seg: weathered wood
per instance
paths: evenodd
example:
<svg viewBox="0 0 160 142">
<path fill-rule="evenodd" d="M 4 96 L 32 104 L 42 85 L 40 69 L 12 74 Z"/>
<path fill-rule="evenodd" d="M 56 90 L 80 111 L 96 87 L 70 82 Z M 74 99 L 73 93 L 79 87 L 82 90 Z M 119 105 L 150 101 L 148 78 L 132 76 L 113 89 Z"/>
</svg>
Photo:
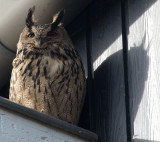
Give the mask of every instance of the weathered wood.
<svg viewBox="0 0 160 142">
<path fill-rule="evenodd" d="M 128 17 L 129 19 L 128 14 L 128 0 L 121 0 L 121 14 L 122 30 L 122 35 L 123 51 L 123 60 L 124 72 L 124 76 L 125 92 L 125 101 L 126 117 L 126 127 L 127 133 L 126 131 L 127 137 L 127 142 L 131 142 L 132 140 L 131 131 L 131 127 L 130 110 L 130 101 L 129 88 L 128 69 L 128 34 L 129 32 Z"/>
<path fill-rule="evenodd" d="M 159 59 L 160 49 L 159 47 L 160 43 L 159 37 L 160 29 L 160 21 L 159 17 L 160 11 L 160 1 L 152 0 L 149 1 L 145 0 L 129 0 L 129 17 L 130 31 L 129 38 L 129 45 L 130 49 L 128 53 L 129 59 L 129 65 L 128 63 L 129 71 L 129 82 L 131 115 L 131 121 L 133 142 L 160 142 L 160 124 L 159 126 L 160 118 L 160 78 L 159 80 L 160 73 L 159 69 L 160 65 Z"/>
<path fill-rule="evenodd" d="M 93 118 L 93 122 L 91 127 L 91 131 L 93 131 L 97 133 L 99 137 L 100 142 L 127 142 L 126 133 L 125 106 L 124 87 L 123 64 L 122 49 L 121 26 L 120 3 L 111 3 L 108 1 L 97 1 L 91 5 L 90 9 L 91 15 L 91 24 L 90 22 L 91 30 L 91 42 L 93 59 L 94 79 L 94 94 L 91 94 L 91 101 L 88 102 L 93 103 L 92 114 Z M 78 49 L 85 64 L 87 63 L 85 49 L 86 45 L 83 44 L 89 39 L 85 37 L 85 31 L 81 32 L 80 31 L 84 25 L 83 21 L 85 20 L 84 17 L 87 16 L 82 14 L 79 18 L 79 23 L 76 30 L 75 25 L 71 26 L 75 31 L 72 37 L 73 41 Z M 90 112 L 86 112 L 87 115 Z"/>
<path fill-rule="evenodd" d="M 71 142 L 73 141 L 82 142 L 96 141 L 97 137 L 97 135 L 84 129 L 75 126 L 68 123 L 43 114 L 38 112 L 19 105 L 9 101 L 0 97 L 0 140 L 5 142 L 10 141 L 20 142 L 35 141 L 39 142 L 43 141 L 47 141 L 62 142 L 66 141 Z"/>
<path fill-rule="evenodd" d="M 124 86 L 123 64 L 122 49 L 121 25 L 120 2 L 113 3 L 109 4 L 104 1 L 97 1 L 97 3 L 93 6 L 92 11 L 92 36 L 93 56 L 95 73 L 94 74 L 94 90 L 95 92 L 93 96 L 94 98 L 95 119 L 94 117 L 95 125 L 95 129 L 100 138 L 99 142 L 127 142 L 126 127 L 125 105 Z"/>
</svg>

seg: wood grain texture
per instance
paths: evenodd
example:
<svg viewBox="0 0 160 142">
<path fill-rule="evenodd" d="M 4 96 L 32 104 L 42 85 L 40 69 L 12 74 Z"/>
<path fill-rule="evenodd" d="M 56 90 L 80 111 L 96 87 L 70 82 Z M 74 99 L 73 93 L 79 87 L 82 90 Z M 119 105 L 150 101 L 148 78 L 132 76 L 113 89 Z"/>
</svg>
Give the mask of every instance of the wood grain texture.
<svg viewBox="0 0 160 142">
<path fill-rule="evenodd" d="M 129 0 L 129 22 L 130 26 L 129 43 L 129 50 L 128 54 L 129 58 L 129 65 L 128 63 L 129 71 L 129 81 L 130 99 L 131 105 L 130 103 L 131 113 L 131 120 L 132 134 L 133 142 L 160 142 L 160 129 L 159 125 L 160 119 L 159 113 L 160 115 L 160 99 L 159 90 L 160 86 L 159 75 L 160 77 L 159 66 L 160 66 L 159 57 L 160 50 L 159 49 L 160 42 L 159 38 L 160 26 L 160 20 L 159 15 L 160 11 L 159 6 L 160 8 L 160 1 L 153 0 L 149 1 L 144 0 L 140 1 L 136 0 Z"/>
<path fill-rule="evenodd" d="M 98 134 L 100 142 L 127 142 L 126 135 L 126 130 L 125 109 L 124 84 L 123 67 L 122 46 L 121 27 L 120 2 L 114 3 L 109 3 L 106 1 L 97 1 L 92 5 L 91 10 L 92 16 L 91 14 L 92 44 L 93 63 L 94 73 L 94 94 L 92 94 L 93 111 L 93 116 L 94 126 L 93 130 Z"/>
<path fill-rule="evenodd" d="M 103 1 L 98 1 L 92 4 L 90 8 L 91 18 L 91 32 L 90 36 L 91 40 L 92 48 L 94 75 L 94 94 L 91 94 L 91 99 L 93 100 L 86 101 L 87 103 L 91 102 L 92 108 L 93 124 L 92 122 L 91 130 L 97 133 L 99 137 L 99 142 L 127 142 L 126 135 L 126 129 L 124 92 L 123 65 L 122 49 L 121 26 L 120 3 L 116 3 L 109 1 L 105 1 L 101 0 Z M 81 21 L 84 21 L 86 16 L 87 10 L 75 19 L 77 24 L 72 24 L 75 26 L 69 26 L 72 27 L 68 29 L 72 35 L 72 39 L 75 44 L 75 46 L 78 50 L 81 56 L 85 66 L 87 62 L 85 50 L 86 46 L 85 44 L 87 39 L 85 33 L 88 29 L 84 29 L 84 24 L 86 24 Z M 89 119 L 88 114 L 91 112 L 87 112 L 88 108 L 87 104 L 84 108 L 85 112 L 82 121 L 82 125 L 83 127 L 86 121 L 85 116 Z M 86 65 L 84 69 L 87 69 Z"/>
<path fill-rule="evenodd" d="M 92 32 L 91 36 L 93 61 L 93 67 L 95 71 L 94 76 L 95 76 L 94 85 L 94 89 L 95 93 L 91 95 L 93 100 L 86 100 L 86 104 L 84 107 L 81 119 L 81 126 L 86 128 L 86 122 L 90 122 L 88 114 L 90 113 L 88 108 L 89 102 L 92 102 L 93 124 L 91 131 L 93 131 L 97 133 L 99 137 L 99 141 L 104 142 L 122 142 L 120 141 L 126 142 L 126 129 L 125 112 L 124 91 L 123 68 L 122 48 L 121 29 L 120 3 L 114 4 L 113 0 L 107 1 L 101 0 L 91 4 L 90 11 L 92 20 L 90 24 Z M 77 17 L 69 27 L 68 30 L 74 43 L 82 58 L 83 64 L 84 64 L 86 73 L 87 73 L 86 56 L 86 46 L 85 44 L 87 41 L 85 33 L 88 29 L 84 29 L 85 27 L 85 18 L 87 14 L 88 9 L 87 9 Z"/>
<path fill-rule="evenodd" d="M 86 140 L 84 140 L 73 136 L 69 134 L 64 133 L 63 131 L 59 131 L 58 129 L 54 129 L 50 127 L 46 127 L 45 125 L 42 125 L 35 121 L 25 118 L 10 111 L 5 110 L 7 109 L 0 108 L 0 123 L 1 127 L 0 132 L 0 137 L 1 141 L 8 142 L 10 141 L 15 142 L 28 142 L 26 141 L 35 142 L 42 142 L 46 141 L 63 142 L 65 141 L 70 142 L 89 142 Z"/>
<path fill-rule="evenodd" d="M 82 139 L 86 141 L 96 141 L 97 137 L 98 136 L 93 133 L 88 131 L 70 124 L 58 119 L 56 119 L 47 115 L 45 115 L 36 111 L 14 103 L 6 99 L 0 97 L 0 135 L 1 141 L 3 137 L 4 142 L 5 141 L 11 141 L 9 140 L 14 134 L 13 141 L 17 142 L 19 139 L 24 138 L 23 142 L 24 141 L 33 141 L 37 138 L 41 138 L 40 136 L 44 135 L 48 137 L 46 137 L 46 141 L 51 141 L 55 138 L 56 142 L 63 142 L 67 136 L 66 142 L 67 141 L 71 141 L 67 138 L 76 137 L 78 138 L 72 140 L 77 141 L 79 140 L 77 139 Z M 65 133 L 66 136 L 61 135 L 61 136 L 57 133 L 61 132 L 59 133 Z M 17 132 L 17 134 L 14 133 Z"/>
</svg>

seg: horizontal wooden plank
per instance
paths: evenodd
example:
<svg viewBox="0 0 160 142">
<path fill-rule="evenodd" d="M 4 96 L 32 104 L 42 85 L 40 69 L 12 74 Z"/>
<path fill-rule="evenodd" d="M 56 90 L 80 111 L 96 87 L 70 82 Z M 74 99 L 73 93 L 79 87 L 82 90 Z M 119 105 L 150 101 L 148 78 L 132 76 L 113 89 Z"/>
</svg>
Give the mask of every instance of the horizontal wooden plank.
<svg viewBox="0 0 160 142">
<path fill-rule="evenodd" d="M 7 99 L 0 97 L 0 106 L 5 108 L 6 109 L 10 110 L 23 115 L 27 117 L 31 118 L 37 121 L 42 122 L 49 126 L 62 130 L 73 135 L 75 135 L 81 138 L 91 141 L 97 141 L 98 137 L 95 133 L 89 131 L 76 126 L 68 123 L 64 121 L 51 117 L 47 115 L 43 114 L 31 109 L 25 107 L 18 104 L 12 102 Z"/>
<path fill-rule="evenodd" d="M 52 142 L 50 141 L 59 142 L 89 142 L 89 140 L 84 139 L 75 135 L 73 135 L 62 130 L 49 126 L 45 127 L 47 126 L 43 123 L 38 122 L 37 120 L 31 119 L 20 114 L 7 109 L 0 106 L 0 140 L 3 142 L 46 142 Z"/>
</svg>

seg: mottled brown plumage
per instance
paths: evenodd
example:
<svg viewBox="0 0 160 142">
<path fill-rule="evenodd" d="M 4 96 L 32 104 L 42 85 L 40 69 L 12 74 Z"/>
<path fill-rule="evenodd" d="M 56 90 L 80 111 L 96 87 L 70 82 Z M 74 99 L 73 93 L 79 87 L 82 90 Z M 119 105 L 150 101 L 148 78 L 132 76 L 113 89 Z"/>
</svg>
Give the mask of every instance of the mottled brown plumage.
<svg viewBox="0 0 160 142">
<path fill-rule="evenodd" d="M 17 45 L 17 52 L 16 57 L 13 61 L 13 68 L 10 83 L 10 92 L 9 99 L 14 102 L 25 106 L 38 111 L 74 124 L 77 124 L 79 119 L 80 114 L 83 104 L 85 96 L 86 88 L 86 83 L 84 71 L 82 63 L 80 57 L 76 51 L 67 33 L 64 28 L 60 22 L 62 19 L 64 11 L 59 12 L 53 19 L 53 23 L 49 24 L 40 25 L 36 25 L 33 20 L 34 7 L 28 11 L 28 15 L 26 21 L 26 25 L 20 36 L 19 41 Z"/>
</svg>

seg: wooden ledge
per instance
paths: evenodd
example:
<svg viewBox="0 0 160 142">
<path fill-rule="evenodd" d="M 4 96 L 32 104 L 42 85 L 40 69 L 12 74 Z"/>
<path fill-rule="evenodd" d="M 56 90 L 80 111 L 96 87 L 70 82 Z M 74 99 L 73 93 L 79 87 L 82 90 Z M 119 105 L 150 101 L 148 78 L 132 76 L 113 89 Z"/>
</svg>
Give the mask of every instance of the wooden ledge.
<svg viewBox="0 0 160 142">
<path fill-rule="evenodd" d="M 93 142 L 97 141 L 98 137 L 95 133 L 89 131 L 84 129 L 68 123 L 64 121 L 54 118 L 50 116 L 46 115 L 34 110 L 28 108 L 15 103 L 10 101 L 9 100 L 2 97 L 0 97 L 0 106 L 5 109 L 18 113 L 25 116 L 26 117 L 33 119 L 40 122 L 45 123 L 45 124 L 54 128 L 56 128 L 73 135 L 75 135 L 86 140 L 93 141 Z"/>
</svg>

